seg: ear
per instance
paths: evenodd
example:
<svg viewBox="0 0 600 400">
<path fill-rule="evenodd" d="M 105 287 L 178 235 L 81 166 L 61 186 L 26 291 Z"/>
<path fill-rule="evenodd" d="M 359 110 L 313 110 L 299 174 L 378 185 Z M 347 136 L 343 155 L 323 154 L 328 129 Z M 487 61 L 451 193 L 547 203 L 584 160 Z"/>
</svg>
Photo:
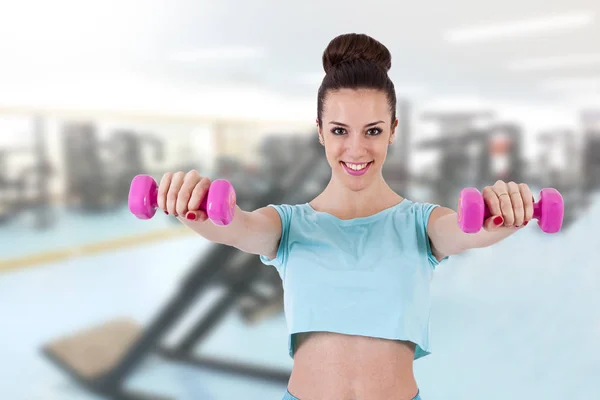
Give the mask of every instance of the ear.
<svg viewBox="0 0 600 400">
<path fill-rule="evenodd" d="M 392 128 L 389 140 L 389 142 L 390 146 L 393 142 L 394 141 L 396 128 L 397 128 L 399 123 L 398 119 L 396 119 L 392 126 Z"/>
<path fill-rule="evenodd" d="M 318 134 L 318 139 L 320 144 L 324 146 L 324 141 L 322 133 L 322 129 L 319 125 L 318 117 L 315 122 L 316 122 Z"/>
</svg>

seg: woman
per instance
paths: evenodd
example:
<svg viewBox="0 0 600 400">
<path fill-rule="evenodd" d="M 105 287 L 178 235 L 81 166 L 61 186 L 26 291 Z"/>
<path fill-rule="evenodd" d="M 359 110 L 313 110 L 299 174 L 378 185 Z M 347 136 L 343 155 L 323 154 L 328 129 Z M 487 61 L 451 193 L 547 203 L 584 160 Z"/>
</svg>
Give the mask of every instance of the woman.
<svg viewBox="0 0 600 400">
<path fill-rule="evenodd" d="M 391 66 L 391 55 L 385 46 L 367 35 L 346 34 L 332 39 L 322 56 L 326 74 L 318 93 L 318 139 L 324 147 L 332 176 L 325 190 L 309 203 L 294 205 L 272 205 L 253 211 L 237 209 L 232 223 L 226 227 L 213 225 L 198 208 L 211 182 L 196 172 L 165 174 L 159 186 L 159 207 L 175 216 L 206 239 L 258 255 L 263 263 L 276 267 L 283 281 L 285 309 L 289 333 L 289 354 L 295 361 L 284 399 L 318 400 L 345 399 L 421 399 L 413 371 L 413 361 L 429 353 L 429 283 L 434 270 L 441 260 L 469 249 L 489 246 L 507 237 L 529 222 L 533 215 L 533 197 L 527 185 L 499 181 L 482 191 L 492 215 L 478 234 L 465 234 L 460 230 L 454 210 L 431 204 L 414 202 L 395 193 L 383 180 L 382 171 L 389 145 L 393 142 L 397 126 L 395 89 L 387 73 Z"/>
</svg>

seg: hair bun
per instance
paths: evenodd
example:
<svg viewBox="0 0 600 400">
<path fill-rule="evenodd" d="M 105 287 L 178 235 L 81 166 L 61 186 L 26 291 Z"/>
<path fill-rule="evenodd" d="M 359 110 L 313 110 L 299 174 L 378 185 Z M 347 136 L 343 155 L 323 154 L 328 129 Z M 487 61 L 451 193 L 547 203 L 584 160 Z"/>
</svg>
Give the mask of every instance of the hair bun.
<svg viewBox="0 0 600 400">
<path fill-rule="evenodd" d="M 324 69 L 326 73 L 340 64 L 358 60 L 366 61 L 375 64 L 387 72 L 391 67 L 391 55 L 389 50 L 382 43 L 371 37 L 364 34 L 350 33 L 337 36 L 329 43 L 323 54 L 322 60 Z"/>
</svg>

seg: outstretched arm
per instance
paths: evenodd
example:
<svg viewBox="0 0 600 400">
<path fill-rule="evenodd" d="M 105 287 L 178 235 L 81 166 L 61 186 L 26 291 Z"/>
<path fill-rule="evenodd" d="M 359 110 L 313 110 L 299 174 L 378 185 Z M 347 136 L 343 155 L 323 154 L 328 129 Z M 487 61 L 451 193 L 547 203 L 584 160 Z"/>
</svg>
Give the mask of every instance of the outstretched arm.
<svg viewBox="0 0 600 400">
<path fill-rule="evenodd" d="M 428 233 L 434 255 L 439 261 L 447 256 L 455 255 L 470 249 L 488 247 L 510 236 L 528 223 L 533 218 L 533 197 L 528 185 L 511 182 L 497 181 L 494 185 L 484 188 L 482 192 L 485 202 L 490 211 L 491 216 L 484 222 L 483 229 L 477 233 L 473 234 L 464 233 L 459 227 L 456 212 L 448 208 L 438 207 L 432 211 L 428 224 Z"/>
<path fill-rule="evenodd" d="M 282 232 L 282 226 L 279 214 L 273 207 L 263 207 L 253 211 L 245 211 L 236 205 L 233 219 L 227 226 L 218 226 L 208 219 L 207 213 L 199 209 L 199 206 L 206 195 L 211 184 L 210 178 L 202 177 L 197 171 L 193 170 L 187 173 L 181 172 L 167 173 L 163 176 L 158 189 L 157 203 L 160 208 L 172 215 L 177 216 L 179 220 L 201 236 L 210 241 L 235 247 L 242 251 L 252 254 L 262 255 L 272 258 L 276 256 Z"/>
</svg>

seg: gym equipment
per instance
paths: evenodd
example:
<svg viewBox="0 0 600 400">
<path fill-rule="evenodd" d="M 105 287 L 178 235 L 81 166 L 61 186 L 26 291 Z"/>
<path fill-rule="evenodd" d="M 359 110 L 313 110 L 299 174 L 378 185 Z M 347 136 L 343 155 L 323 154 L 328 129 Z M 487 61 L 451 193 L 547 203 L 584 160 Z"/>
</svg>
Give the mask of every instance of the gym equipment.
<svg viewBox="0 0 600 400">
<path fill-rule="evenodd" d="M 236 157 L 224 156 L 217 158 L 215 164 L 216 168 L 209 173 L 214 177 L 219 177 L 227 180 L 235 187 L 238 203 L 242 203 L 249 199 L 253 201 L 262 194 L 264 194 L 272 185 L 269 175 L 253 166 L 244 164 Z"/>
<path fill-rule="evenodd" d="M 209 219 L 217 225 L 227 225 L 233 220 L 236 204 L 236 194 L 234 188 L 228 181 L 220 179 L 212 181 L 207 193 L 204 197 L 199 208 L 207 213 Z M 149 219 L 154 216 L 158 207 L 157 200 L 158 184 L 151 176 L 142 174 L 136 176 L 132 181 L 130 188 L 128 201 L 129 209 L 138 219 Z"/>
<path fill-rule="evenodd" d="M 151 149 L 153 161 L 163 161 L 165 156 L 164 144 L 160 139 L 149 133 L 141 133 L 131 130 L 122 129 L 113 132 L 105 145 L 110 155 L 111 164 L 106 166 L 110 172 L 110 177 L 115 195 L 118 201 L 125 201 L 124 197 L 128 192 L 132 180 L 135 176 L 148 170 L 144 157 L 146 148 Z"/>
<path fill-rule="evenodd" d="M 570 129 L 554 128 L 539 133 L 537 140 L 539 156 L 536 160 L 536 164 L 528 170 L 535 171 L 527 181 L 538 187 L 552 187 L 560 192 L 564 200 L 569 206 L 564 215 L 562 230 L 568 228 L 585 210 L 589 205 L 589 192 L 585 187 L 586 180 L 584 172 L 585 166 L 585 158 L 580 155 L 586 150 L 581 149 L 579 139 L 574 131 Z"/>
<path fill-rule="evenodd" d="M 581 118 L 584 131 L 584 142 L 583 147 L 584 151 L 583 158 L 583 176 L 585 177 L 584 188 L 587 193 L 595 192 L 600 189 L 600 110 L 586 110 L 581 113 Z"/>
<path fill-rule="evenodd" d="M 386 161 L 382 167 L 382 174 L 387 182 L 393 190 L 399 193 L 407 194 L 409 190 L 409 183 L 411 182 L 409 165 L 411 154 L 410 150 L 411 142 L 411 103 L 404 99 L 398 99 L 398 118 L 399 124 L 397 128 L 396 139 L 393 144 L 389 146 Z"/>
<path fill-rule="evenodd" d="M 524 164 L 522 160 L 522 131 L 517 125 L 505 123 L 493 123 L 484 128 L 470 128 L 466 132 L 454 131 L 453 135 L 446 134 L 438 138 L 422 141 L 417 144 L 417 149 L 424 150 L 438 150 L 441 154 L 435 169 L 438 173 L 433 176 L 423 176 L 411 178 L 418 182 L 427 182 L 435 191 L 432 201 L 444 206 L 451 207 L 460 189 L 464 187 L 479 187 L 499 179 L 519 182 L 523 181 Z M 467 127 L 466 121 L 479 117 L 479 114 L 459 114 L 455 117 L 461 122 L 460 127 Z M 449 118 L 453 115 L 441 114 L 440 118 Z"/>
<path fill-rule="evenodd" d="M 51 199 L 49 183 L 53 173 L 47 149 L 45 126 L 45 120 L 41 117 L 35 117 L 33 121 L 33 145 L 0 150 L 0 223 L 6 223 L 24 212 L 30 212 L 34 213 L 33 225 L 35 229 L 47 229 L 56 221 L 55 214 L 51 209 Z M 9 156 L 14 155 L 22 155 L 29 154 L 33 155 L 34 161 L 21 168 L 14 178 L 10 178 L 7 173 L 13 168 L 9 166 Z"/>
<path fill-rule="evenodd" d="M 0 149 L 0 223 L 4 224 L 10 222 L 17 214 L 17 210 L 20 205 L 19 197 L 21 197 L 21 186 L 18 180 L 13 180 L 6 176 L 6 171 L 8 171 L 7 163 L 8 155 L 8 150 Z"/>
<path fill-rule="evenodd" d="M 66 201 L 67 205 L 85 212 L 98 212 L 116 209 L 119 205 L 114 195 L 114 189 L 107 168 L 107 162 L 103 144 L 99 139 L 96 124 L 84 122 L 67 122 L 63 128 L 63 137 L 66 178 Z"/>
<path fill-rule="evenodd" d="M 482 194 L 475 188 L 466 188 L 461 191 L 458 203 L 458 222 L 462 231 L 466 233 L 478 233 L 482 227 L 485 220 L 491 216 L 490 212 L 485 202 Z M 538 220 L 538 224 L 543 232 L 550 233 L 555 233 L 560 231 L 562 225 L 564 213 L 564 204 L 562 196 L 556 189 L 550 188 L 541 189 L 540 196 L 540 200 L 534 204 L 534 209 L 533 218 Z"/>
<path fill-rule="evenodd" d="M 130 184 L 134 176 L 147 169 L 144 164 L 142 154 L 143 145 L 148 144 L 153 147 L 155 159 L 160 160 L 164 155 L 161 141 L 149 135 L 144 135 L 128 130 L 117 130 L 107 140 L 100 140 L 95 124 L 88 122 L 67 122 L 63 127 L 66 179 L 67 183 L 66 192 L 66 197 L 68 205 L 81 211 L 94 213 L 114 210 L 120 207 L 125 203 Z"/>
<path fill-rule="evenodd" d="M 125 382 L 149 354 L 157 353 L 170 360 L 260 379 L 271 380 L 285 384 L 289 379 L 290 371 L 193 355 L 193 350 L 231 309 L 239 304 L 243 319 L 254 321 L 266 312 L 282 309 L 282 288 L 281 281 L 275 269 L 261 264 L 257 256 L 238 251 L 230 246 L 212 244 L 206 255 L 194 265 L 188 276 L 184 278 L 180 289 L 145 329 L 129 319 L 120 319 L 88 329 L 80 333 L 48 343 L 42 349 L 43 354 L 59 368 L 63 370 L 85 388 L 95 393 L 115 399 L 141 399 L 158 398 L 124 389 Z M 272 203 L 293 203 L 305 201 L 325 187 L 327 181 L 316 182 L 310 180 L 312 175 L 329 178 L 329 170 L 318 141 L 311 137 L 307 146 L 302 146 L 296 153 L 296 158 L 290 160 L 291 166 L 269 190 L 253 202 L 253 209 Z M 167 347 L 160 343 L 190 307 L 205 293 L 215 286 L 224 288 L 226 292 L 175 347 Z M 272 291 L 265 291 L 263 286 L 271 287 Z"/>
</svg>

